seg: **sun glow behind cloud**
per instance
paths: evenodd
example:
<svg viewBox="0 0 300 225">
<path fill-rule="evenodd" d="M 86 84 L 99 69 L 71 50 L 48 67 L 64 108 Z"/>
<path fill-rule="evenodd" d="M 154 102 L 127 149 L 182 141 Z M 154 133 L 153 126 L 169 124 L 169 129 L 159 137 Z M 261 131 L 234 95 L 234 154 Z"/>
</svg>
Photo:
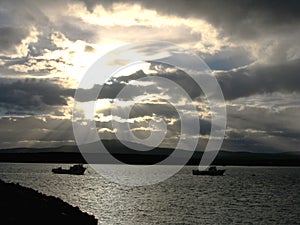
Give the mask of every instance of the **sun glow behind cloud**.
<svg viewBox="0 0 300 225">
<path fill-rule="evenodd" d="M 97 29 L 106 31 L 99 32 L 99 42 L 105 45 L 114 44 L 121 44 L 130 43 L 134 41 L 149 40 L 168 40 L 173 39 L 179 41 L 182 46 L 205 52 L 209 52 L 211 53 L 220 50 L 221 47 L 225 45 L 231 45 L 225 38 L 220 38 L 218 30 L 204 20 L 193 18 L 184 18 L 173 16 L 159 14 L 157 11 L 144 8 L 139 4 L 114 3 L 110 9 L 105 8 L 101 5 L 97 5 L 91 13 L 82 3 L 73 3 L 69 5 L 67 13 L 87 24 L 93 25 Z"/>
<path fill-rule="evenodd" d="M 71 78 L 71 83 L 67 84 L 61 83 L 64 85 L 75 87 L 81 79 L 87 69 L 98 59 L 107 52 L 124 44 L 138 41 L 153 40 L 163 40 L 172 41 L 191 50 L 212 53 L 219 51 L 222 47 L 231 45 L 224 37 L 220 37 L 218 31 L 212 25 L 201 19 L 191 18 L 185 18 L 174 16 L 161 14 L 154 10 L 144 8 L 141 4 L 118 3 L 114 3 L 110 9 L 106 8 L 99 4 L 90 12 L 83 3 L 75 2 L 68 2 L 66 9 L 60 9 L 46 8 L 41 4 L 40 9 L 47 15 L 50 22 L 56 25 L 61 24 L 62 27 L 47 29 L 42 28 L 38 26 L 32 26 L 27 37 L 23 39 L 21 44 L 15 48 L 17 56 L 26 56 L 29 46 L 36 43 L 35 48 L 43 48 L 38 56 L 29 56 L 27 64 L 15 64 L 8 67 L 12 70 L 22 73 L 28 73 L 28 77 L 32 73 L 46 73 L 55 76 L 59 75 Z M 83 38 L 75 40 L 70 35 L 66 35 L 68 32 L 64 26 L 80 27 L 83 32 L 87 31 L 94 34 L 93 40 L 88 40 L 89 36 L 82 36 Z M 48 34 L 50 44 L 56 47 L 47 46 L 40 46 L 40 38 Z"/>
</svg>

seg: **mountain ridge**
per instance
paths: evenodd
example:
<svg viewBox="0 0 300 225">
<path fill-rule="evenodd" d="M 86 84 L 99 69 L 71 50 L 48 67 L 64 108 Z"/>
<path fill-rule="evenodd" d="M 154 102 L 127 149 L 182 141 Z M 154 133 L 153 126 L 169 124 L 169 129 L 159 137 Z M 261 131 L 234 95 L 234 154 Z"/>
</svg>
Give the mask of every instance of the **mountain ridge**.
<svg viewBox="0 0 300 225">
<path fill-rule="evenodd" d="M 90 153 L 88 152 L 83 156 L 79 150 L 78 146 L 72 145 L 65 146 L 44 148 L 24 148 L 4 149 L 0 150 L 0 162 L 16 162 L 39 163 L 86 163 L 88 157 L 90 163 L 111 164 L 117 163 L 111 159 L 111 157 L 106 157 L 109 155 L 102 152 L 100 153 L 96 151 Z M 221 149 L 214 160 L 213 164 L 220 165 L 229 165 L 266 166 L 270 165 L 279 166 L 300 166 L 300 152 L 285 152 L 261 153 L 245 151 L 230 151 Z M 103 143 L 111 155 L 121 163 L 149 165 L 160 162 L 169 157 L 172 157 L 174 164 L 182 162 L 182 157 L 177 158 L 172 155 L 174 149 L 168 148 L 155 148 L 149 151 L 139 151 L 133 150 L 115 141 L 110 141 Z M 199 165 L 201 159 L 204 151 L 195 150 L 187 163 L 189 165 Z M 186 150 L 177 150 L 180 156 L 183 156 L 191 153 Z M 87 147 L 95 148 L 96 142 Z"/>
</svg>

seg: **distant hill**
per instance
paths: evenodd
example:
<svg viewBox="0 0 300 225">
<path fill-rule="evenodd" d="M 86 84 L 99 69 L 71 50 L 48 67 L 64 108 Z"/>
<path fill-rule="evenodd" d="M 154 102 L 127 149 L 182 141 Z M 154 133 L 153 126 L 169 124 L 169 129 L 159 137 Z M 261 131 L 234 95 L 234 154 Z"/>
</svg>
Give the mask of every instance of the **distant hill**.
<svg viewBox="0 0 300 225">
<path fill-rule="evenodd" d="M 0 154 L 3 153 L 36 153 L 57 152 L 74 153 L 78 153 L 80 152 L 77 146 L 75 145 L 66 145 L 64 146 L 55 147 L 41 148 L 18 148 L 4 149 L 0 149 Z M 102 142 L 111 154 L 112 153 L 128 153 L 126 154 L 130 153 L 132 154 L 138 152 L 136 151 L 131 149 L 122 144 L 119 140 L 102 140 Z M 160 154 L 160 150 L 167 151 L 174 151 L 166 148 L 156 148 L 152 150 L 150 150 L 151 154 Z M 90 143 L 85 145 L 85 147 L 87 147 L 94 150 L 91 151 L 94 152 L 98 147 L 97 142 L 93 142 L 95 143 Z M 136 143 L 126 142 L 124 142 L 136 147 L 137 148 L 151 148 L 151 147 Z"/>
<path fill-rule="evenodd" d="M 41 153 L 58 152 L 64 152 L 75 153 L 79 153 L 79 150 L 77 146 L 71 145 L 67 145 L 58 147 L 38 148 L 20 148 L 2 149 L 0 150 L 0 154 L 7 153 Z"/>
<path fill-rule="evenodd" d="M 6 149 L 0 150 L 0 162 L 15 162 L 48 163 L 86 163 L 77 146 L 60 146 L 62 147 L 46 148 L 38 148 L 34 149 L 28 148 Z M 235 152 L 220 150 L 213 163 L 216 165 L 230 165 L 261 166 L 300 166 L 300 152 L 267 153 Z M 113 140 L 103 141 L 103 142 L 106 147 L 115 158 L 122 162 L 130 164 L 155 164 L 165 159 L 170 156 L 174 149 L 162 148 L 158 148 L 148 151 L 136 151 L 126 147 L 119 142 Z M 86 153 L 89 158 L 89 162 L 105 164 L 116 163 L 106 158 L 107 154 L 93 152 L 89 153 Z M 199 165 L 203 152 L 199 151 L 195 151 L 187 164 L 190 165 Z M 96 147 L 96 143 L 91 143 L 89 147 L 92 149 Z M 184 150 L 180 150 L 180 155 L 184 155 L 188 152 Z M 180 159 L 173 158 L 173 162 L 180 162 Z M 138 147 L 143 147 L 138 144 L 134 144 Z"/>
</svg>

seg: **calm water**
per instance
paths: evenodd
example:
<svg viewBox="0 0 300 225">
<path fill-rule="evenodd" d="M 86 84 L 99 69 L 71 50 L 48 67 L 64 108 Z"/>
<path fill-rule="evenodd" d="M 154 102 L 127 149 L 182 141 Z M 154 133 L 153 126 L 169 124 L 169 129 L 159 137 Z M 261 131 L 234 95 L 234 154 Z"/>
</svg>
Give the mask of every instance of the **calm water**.
<svg viewBox="0 0 300 225">
<path fill-rule="evenodd" d="M 51 174 L 51 169 L 60 165 L 48 164 L 0 164 L 0 179 L 7 181 L 18 182 L 25 186 L 31 187 L 49 195 L 58 196 L 70 204 L 78 206 L 83 210 L 96 216 L 101 224 L 300 224 L 300 168 L 296 168 L 228 167 L 225 176 L 219 177 L 191 176 L 192 167 L 185 167 L 176 175 L 164 182 L 157 185 L 142 187 L 126 187 L 117 185 L 106 180 L 89 168 L 84 176 L 61 175 Z"/>
</svg>

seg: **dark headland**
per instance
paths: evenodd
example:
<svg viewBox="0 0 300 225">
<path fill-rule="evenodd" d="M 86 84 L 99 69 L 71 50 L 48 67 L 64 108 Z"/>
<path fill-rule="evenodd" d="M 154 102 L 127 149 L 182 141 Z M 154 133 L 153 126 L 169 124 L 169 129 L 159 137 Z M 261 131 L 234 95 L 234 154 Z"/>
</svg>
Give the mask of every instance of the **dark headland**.
<svg viewBox="0 0 300 225">
<path fill-rule="evenodd" d="M 77 207 L 72 206 L 58 198 L 52 196 L 48 196 L 38 192 L 30 188 L 25 187 L 12 183 L 6 183 L 0 180 L 0 209 L 1 211 L 0 224 L 11 225 L 22 225 L 26 224 L 37 225 L 52 225 L 56 224 L 73 225 L 97 225 L 97 219 L 93 216 L 83 212 Z"/>
</svg>

